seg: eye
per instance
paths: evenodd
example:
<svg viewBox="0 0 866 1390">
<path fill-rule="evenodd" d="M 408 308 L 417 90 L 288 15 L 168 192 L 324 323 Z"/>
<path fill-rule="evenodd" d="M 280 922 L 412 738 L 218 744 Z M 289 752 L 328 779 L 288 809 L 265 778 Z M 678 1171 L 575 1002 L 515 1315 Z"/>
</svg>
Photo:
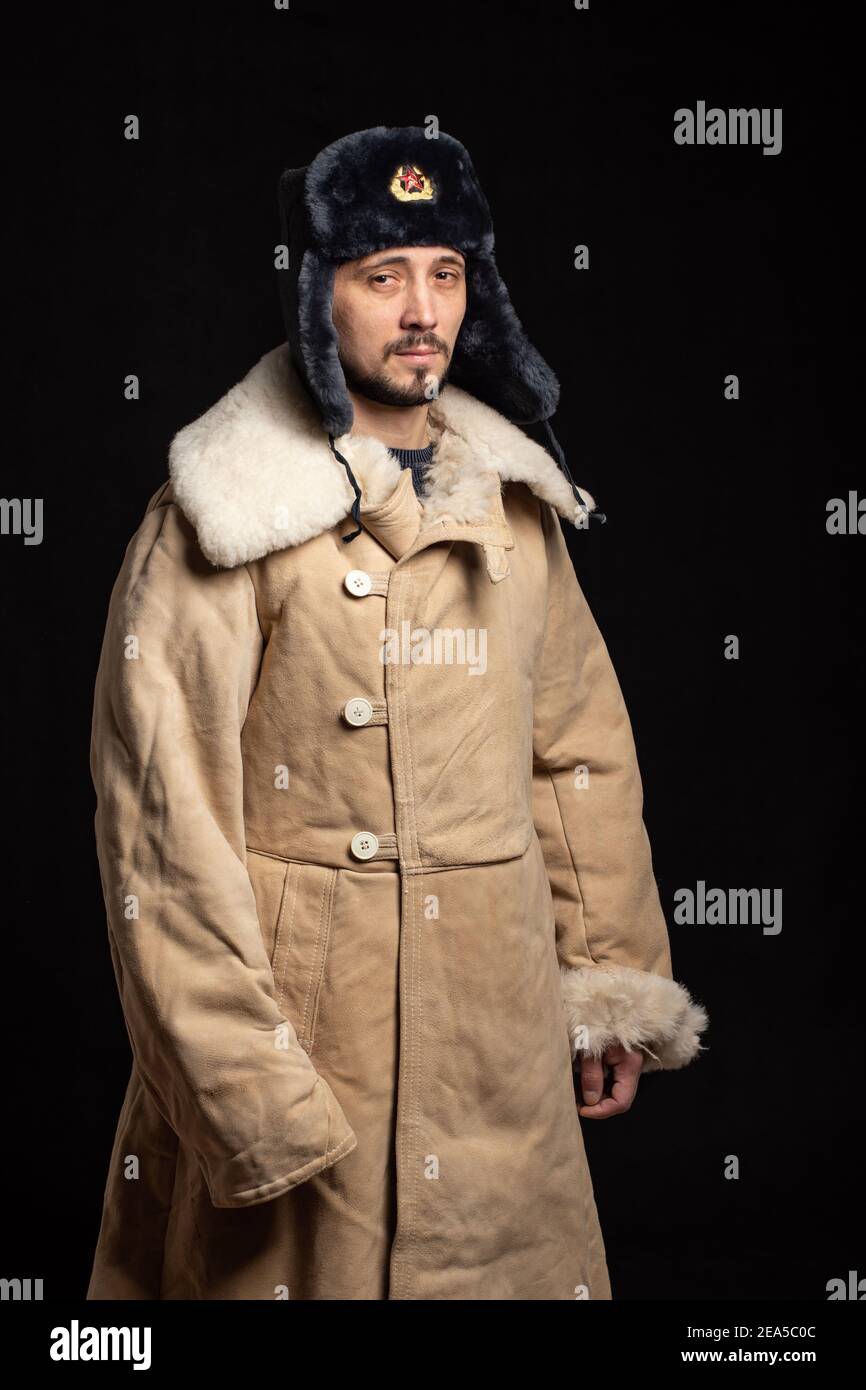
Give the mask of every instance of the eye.
<svg viewBox="0 0 866 1390">
<path fill-rule="evenodd" d="M 386 280 L 396 278 L 389 272 L 380 272 L 371 277 L 371 282 L 377 282 L 381 283 Z"/>
</svg>

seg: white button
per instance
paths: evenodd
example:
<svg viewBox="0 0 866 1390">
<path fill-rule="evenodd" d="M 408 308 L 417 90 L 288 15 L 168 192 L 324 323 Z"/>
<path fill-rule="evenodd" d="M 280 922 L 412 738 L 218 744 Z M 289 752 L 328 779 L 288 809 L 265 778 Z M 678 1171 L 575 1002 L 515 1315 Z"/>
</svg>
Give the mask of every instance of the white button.
<svg viewBox="0 0 866 1390">
<path fill-rule="evenodd" d="M 372 858 L 379 846 L 378 838 L 371 832 L 358 832 L 351 841 L 351 851 L 356 858 L 363 860 Z"/>
<path fill-rule="evenodd" d="M 363 697 L 356 697 L 345 704 L 343 712 L 346 721 L 353 726 L 362 726 L 368 723 L 372 717 L 373 711 L 371 703 Z"/>
<path fill-rule="evenodd" d="M 355 569 L 348 572 L 344 580 L 344 585 L 347 591 L 354 596 L 365 596 L 370 592 L 372 585 L 370 575 L 362 570 Z"/>
</svg>

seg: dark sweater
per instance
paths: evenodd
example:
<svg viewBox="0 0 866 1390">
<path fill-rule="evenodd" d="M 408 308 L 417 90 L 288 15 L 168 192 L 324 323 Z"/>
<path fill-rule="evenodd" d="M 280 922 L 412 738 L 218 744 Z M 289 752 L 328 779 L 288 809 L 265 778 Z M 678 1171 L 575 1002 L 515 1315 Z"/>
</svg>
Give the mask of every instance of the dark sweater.
<svg viewBox="0 0 866 1390">
<path fill-rule="evenodd" d="M 426 468 L 432 460 L 434 447 L 432 442 L 422 449 L 414 449 L 389 448 L 389 452 L 398 459 L 401 468 L 411 468 L 413 486 L 417 495 L 422 496 Z"/>
</svg>

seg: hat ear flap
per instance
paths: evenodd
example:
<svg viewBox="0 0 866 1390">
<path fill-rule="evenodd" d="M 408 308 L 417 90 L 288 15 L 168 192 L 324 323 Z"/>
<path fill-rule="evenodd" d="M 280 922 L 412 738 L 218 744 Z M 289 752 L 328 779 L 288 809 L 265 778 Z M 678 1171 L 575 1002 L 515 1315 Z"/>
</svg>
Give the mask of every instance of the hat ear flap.
<svg viewBox="0 0 866 1390">
<path fill-rule="evenodd" d="M 338 438 L 352 429 L 354 414 L 338 352 L 338 338 L 332 316 L 333 295 L 336 264 L 310 248 L 303 253 L 297 285 L 299 349 L 294 360 L 303 363 L 307 385 L 319 406 L 325 431 Z"/>
<path fill-rule="evenodd" d="M 530 424 L 546 419 L 556 411 L 560 389 L 556 375 L 529 341 L 518 318 L 491 254 L 482 252 L 470 257 L 467 291 L 467 309 L 454 351 L 449 379 L 511 420 L 519 423 Z"/>
<path fill-rule="evenodd" d="M 290 354 L 299 376 L 322 417 L 323 429 L 337 437 L 352 429 L 354 414 L 338 354 L 338 342 L 331 315 L 335 264 L 311 248 L 309 220 L 304 198 L 306 167 L 283 170 L 278 183 L 278 199 L 281 241 L 288 249 L 289 266 L 278 271 L 278 289 Z"/>
</svg>

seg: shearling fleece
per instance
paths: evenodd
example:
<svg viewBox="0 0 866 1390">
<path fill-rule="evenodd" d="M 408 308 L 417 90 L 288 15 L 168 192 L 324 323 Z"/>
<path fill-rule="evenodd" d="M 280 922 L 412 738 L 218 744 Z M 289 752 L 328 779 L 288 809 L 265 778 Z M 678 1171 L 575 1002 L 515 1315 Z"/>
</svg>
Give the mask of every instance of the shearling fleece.
<svg viewBox="0 0 866 1390">
<path fill-rule="evenodd" d="M 692 1061 L 703 1048 L 699 1037 L 708 1024 L 706 1010 L 693 1002 L 685 987 L 671 980 L 624 966 L 585 967 L 573 969 L 561 964 L 562 992 L 573 1056 L 601 1058 L 610 1046 L 619 1045 L 627 1049 L 644 1051 L 643 1072 L 679 1069 Z"/>
<path fill-rule="evenodd" d="M 313 538 L 348 515 L 355 496 L 345 469 L 333 456 L 313 405 L 289 357 L 286 343 L 265 353 L 247 374 L 205 413 L 175 434 L 169 449 L 169 470 L 177 500 L 195 525 L 203 552 L 216 566 L 231 567 Z M 578 528 L 586 524 L 570 487 L 548 452 L 495 411 L 449 382 L 428 410 L 428 423 L 436 448 L 420 517 L 423 529 L 449 518 L 466 521 L 485 521 L 504 481 L 522 481 Z M 370 507 L 393 490 L 401 472 L 399 464 L 380 440 L 354 433 L 339 436 L 334 443 L 349 463 Z M 591 493 L 578 489 L 589 511 L 596 507 Z"/>
</svg>

